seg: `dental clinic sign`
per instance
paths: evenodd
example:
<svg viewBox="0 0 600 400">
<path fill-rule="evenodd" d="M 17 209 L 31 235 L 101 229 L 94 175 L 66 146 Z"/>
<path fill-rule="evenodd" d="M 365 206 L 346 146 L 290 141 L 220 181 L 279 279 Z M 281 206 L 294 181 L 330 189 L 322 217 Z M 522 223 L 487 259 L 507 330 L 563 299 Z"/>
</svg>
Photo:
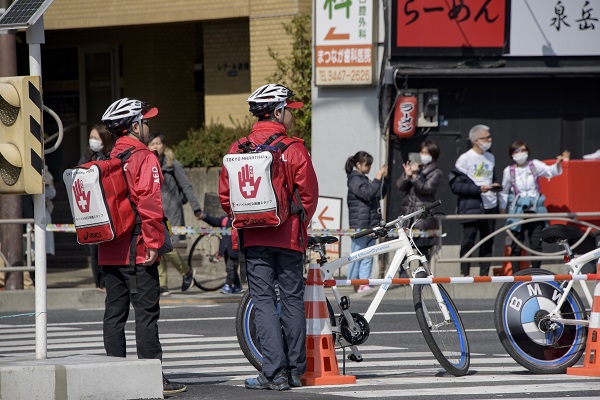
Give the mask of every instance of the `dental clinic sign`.
<svg viewBox="0 0 600 400">
<path fill-rule="evenodd" d="M 314 12 L 315 40 L 314 62 L 315 68 L 315 85 L 369 85 L 373 83 L 374 67 L 376 56 L 374 49 L 374 37 L 375 27 L 374 16 L 375 0 L 316 0 Z"/>
</svg>

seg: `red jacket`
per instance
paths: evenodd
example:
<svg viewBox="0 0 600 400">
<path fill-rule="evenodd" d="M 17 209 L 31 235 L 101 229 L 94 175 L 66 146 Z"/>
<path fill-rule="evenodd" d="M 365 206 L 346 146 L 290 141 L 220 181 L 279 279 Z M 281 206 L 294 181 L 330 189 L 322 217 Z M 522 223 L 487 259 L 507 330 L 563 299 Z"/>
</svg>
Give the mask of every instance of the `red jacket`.
<svg viewBox="0 0 600 400">
<path fill-rule="evenodd" d="M 133 147 L 135 151 L 125 163 L 125 171 L 131 200 L 136 206 L 142 222 L 141 227 L 141 233 L 138 237 L 136 252 L 136 264 L 144 263 L 146 256 L 146 248 L 153 249 L 158 249 L 164 244 L 163 212 L 161 192 L 161 185 L 163 181 L 163 177 L 158 159 L 154 153 L 150 152 L 142 142 L 135 138 L 123 136 L 117 139 L 115 146 L 110 154 L 111 158 Z M 99 244 L 98 265 L 129 265 L 129 251 L 131 240 L 130 235 L 126 235 L 116 240 Z"/>
<path fill-rule="evenodd" d="M 248 228 L 243 230 L 243 243 L 244 247 L 261 245 L 289 249 L 301 252 L 305 251 L 307 244 L 307 227 L 316 209 L 318 200 L 318 181 L 308 151 L 302 144 L 295 144 L 290 146 L 284 151 L 282 159 L 284 163 L 288 182 L 293 183 L 293 187 L 299 191 L 302 204 L 306 211 L 307 219 L 302 225 L 299 217 L 296 213 L 292 215 L 280 226 L 269 228 Z M 276 133 L 286 134 L 284 126 L 276 122 L 264 121 L 255 123 L 249 136 L 250 141 L 256 144 L 262 144 L 271 136 Z M 223 166 L 220 176 L 219 189 L 220 200 L 223 210 L 232 217 L 229 196 L 229 178 L 226 170 Z M 237 141 L 230 146 L 229 153 L 235 153 L 239 150 Z"/>
</svg>

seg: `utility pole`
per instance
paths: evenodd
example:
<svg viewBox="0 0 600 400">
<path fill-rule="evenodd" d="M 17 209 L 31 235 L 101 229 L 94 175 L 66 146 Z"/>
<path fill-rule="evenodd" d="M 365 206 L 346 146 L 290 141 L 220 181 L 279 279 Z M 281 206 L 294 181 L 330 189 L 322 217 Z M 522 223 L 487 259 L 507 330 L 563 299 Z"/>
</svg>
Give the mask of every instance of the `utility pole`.
<svg viewBox="0 0 600 400">
<path fill-rule="evenodd" d="M 5 255 L 8 261 L 12 265 L 22 265 L 24 256 L 23 249 L 23 225 L 19 224 L 2 224 L 0 227 L 0 236 L 1 250 Z M 0 30 L 0 76 L 4 77 L 9 76 L 17 76 L 16 43 L 15 30 Z M 15 219 L 22 218 L 22 201 L 20 195 L 12 195 L 0 194 L 0 219 Z M 5 289 L 13 290 L 18 289 L 23 289 L 23 272 L 14 272 L 6 275 L 5 284 Z M 13 0 L 0 0 L 1 15 L 10 5 Z"/>
</svg>

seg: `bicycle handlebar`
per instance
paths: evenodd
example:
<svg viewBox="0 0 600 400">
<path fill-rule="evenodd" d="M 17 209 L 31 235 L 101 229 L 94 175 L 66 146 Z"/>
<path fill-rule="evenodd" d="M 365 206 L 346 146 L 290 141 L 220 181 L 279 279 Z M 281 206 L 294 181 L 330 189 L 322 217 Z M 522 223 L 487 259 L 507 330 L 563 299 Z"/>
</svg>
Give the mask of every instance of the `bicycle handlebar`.
<svg viewBox="0 0 600 400">
<path fill-rule="evenodd" d="M 442 204 L 441 200 L 438 200 L 425 206 L 420 208 L 414 212 L 400 217 L 381 226 L 369 229 L 359 232 L 352 236 L 353 239 L 357 239 L 371 234 L 376 233 L 383 231 L 387 232 L 394 226 L 430 210 L 441 205 Z"/>
</svg>

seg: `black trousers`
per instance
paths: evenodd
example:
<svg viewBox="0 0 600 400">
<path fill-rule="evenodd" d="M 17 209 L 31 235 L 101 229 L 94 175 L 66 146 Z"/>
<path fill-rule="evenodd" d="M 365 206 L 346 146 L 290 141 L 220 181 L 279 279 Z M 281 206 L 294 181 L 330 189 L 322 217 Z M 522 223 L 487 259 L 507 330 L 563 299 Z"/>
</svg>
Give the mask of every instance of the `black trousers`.
<svg viewBox="0 0 600 400">
<path fill-rule="evenodd" d="M 98 245 L 89 245 L 89 249 L 91 264 L 92 272 L 96 288 L 105 288 L 104 277 L 101 267 L 98 264 Z"/>
<path fill-rule="evenodd" d="M 303 253 L 287 249 L 261 246 L 252 246 L 244 248 L 249 289 L 254 304 L 256 332 L 262 347 L 263 358 L 262 371 L 268 378 L 273 377 L 280 372 L 287 371 L 296 377 L 304 374 L 306 370 L 306 321 L 304 304 Z M 281 311 L 278 315 L 275 283 L 278 283 Z"/>
<path fill-rule="evenodd" d="M 460 258 L 464 255 L 475 245 L 477 234 L 478 232 L 480 240 L 490 234 L 495 230 L 495 222 L 494 218 L 489 220 L 477 220 L 464 223 L 462 228 L 463 236 L 460 249 Z M 480 246 L 479 251 L 479 257 L 489 257 L 492 255 L 493 245 L 493 238 Z M 488 276 L 491 263 L 489 262 L 479 262 L 480 270 L 480 276 Z M 470 263 L 461 263 L 461 274 L 465 276 L 470 274 Z M 498 214 L 498 207 L 484 210 L 484 214 Z"/>
<path fill-rule="evenodd" d="M 135 311 L 135 328 L 137 352 L 138 359 L 162 359 L 162 348 L 160 343 L 157 323 L 160 315 L 159 301 L 160 297 L 159 291 L 158 262 L 151 266 L 137 265 L 135 273 L 137 292 L 133 295 L 130 291 L 131 278 L 127 266 L 104 266 L 103 270 L 105 278 L 106 290 L 105 310 L 103 323 L 104 345 L 107 355 L 115 357 L 126 357 L 125 325 L 127 321 L 131 304 Z"/>
<path fill-rule="evenodd" d="M 529 243 L 529 247 L 533 250 L 542 252 L 542 242 L 541 231 L 545 226 L 545 222 L 539 221 L 520 225 L 521 229 L 519 232 L 511 231 L 516 238 L 523 243 L 527 236 Z M 521 247 L 517 244 L 513 242 L 511 246 L 511 255 L 515 256 L 520 255 Z M 536 261 L 532 261 L 532 268 L 540 268 L 542 262 L 538 260 Z M 513 262 L 513 274 L 519 271 L 519 266 L 520 262 Z"/>
<path fill-rule="evenodd" d="M 230 287 L 236 286 L 241 286 L 240 277 L 238 272 L 239 264 L 239 258 L 234 258 L 229 256 L 227 252 L 224 253 L 224 258 L 226 265 L 226 282 Z"/>
</svg>

